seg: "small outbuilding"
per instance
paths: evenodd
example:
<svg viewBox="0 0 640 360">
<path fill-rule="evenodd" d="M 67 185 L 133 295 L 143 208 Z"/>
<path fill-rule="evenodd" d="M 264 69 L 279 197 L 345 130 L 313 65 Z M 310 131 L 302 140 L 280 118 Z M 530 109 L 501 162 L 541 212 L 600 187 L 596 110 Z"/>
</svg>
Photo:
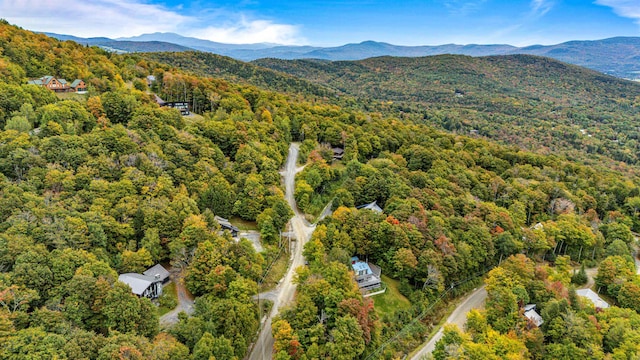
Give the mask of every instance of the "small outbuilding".
<svg viewBox="0 0 640 360">
<path fill-rule="evenodd" d="M 333 155 L 333 159 L 336 160 L 340 160 L 343 158 L 344 154 L 344 149 L 337 147 L 333 147 L 335 148 L 332 148 Z"/>
</svg>

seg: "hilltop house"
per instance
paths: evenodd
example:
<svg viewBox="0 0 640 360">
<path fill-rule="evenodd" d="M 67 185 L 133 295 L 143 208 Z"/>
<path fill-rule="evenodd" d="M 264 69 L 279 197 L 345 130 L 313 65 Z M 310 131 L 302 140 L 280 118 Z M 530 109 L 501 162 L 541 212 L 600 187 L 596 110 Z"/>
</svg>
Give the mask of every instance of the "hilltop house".
<svg viewBox="0 0 640 360">
<path fill-rule="evenodd" d="M 83 80 L 79 79 L 74 80 L 70 85 L 65 79 L 47 75 L 37 79 L 29 80 L 28 84 L 36 85 L 45 87 L 50 90 L 56 92 L 75 92 L 81 94 L 86 93 L 87 90 L 86 85 Z"/>
<path fill-rule="evenodd" d="M 154 99 L 157 104 L 162 107 L 168 107 L 178 109 L 183 116 L 190 115 L 189 107 L 189 103 L 187 102 L 169 102 L 165 101 L 156 94 L 154 94 Z"/>
<path fill-rule="evenodd" d="M 162 265 L 158 264 L 146 270 L 143 274 L 133 273 L 120 274 L 118 280 L 130 286 L 132 293 L 140 297 L 146 297 L 152 299 L 158 298 L 162 294 L 163 284 L 169 282 L 169 273 Z"/>
<path fill-rule="evenodd" d="M 383 209 L 377 204 L 377 201 L 375 201 L 371 203 L 358 206 L 357 209 L 365 209 L 370 210 L 377 213 L 383 213 Z"/>
<path fill-rule="evenodd" d="M 353 270 L 355 274 L 355 279 L 361 291 L 368 291 L 376 289 L 381 287 L 381 269 L 375 265 L 362 261 L 360 261 L 358 257 L 351 257 L 351 265 Z"/>
</svg>

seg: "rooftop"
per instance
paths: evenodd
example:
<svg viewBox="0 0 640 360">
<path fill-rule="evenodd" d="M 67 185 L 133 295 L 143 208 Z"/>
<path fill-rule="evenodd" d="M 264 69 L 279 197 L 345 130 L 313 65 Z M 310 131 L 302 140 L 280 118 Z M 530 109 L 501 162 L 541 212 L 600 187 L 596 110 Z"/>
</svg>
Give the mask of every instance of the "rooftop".
<svg viewBox="0 0 640 360">
<path fill-rule="evenodd" d="M 238 232 L 239 230 L 236 226 L 232 225 L 228 219 L 223 218 L 219 216 L 214 216 L 214 218 L 223 228 Z"/>
<path fill-rule="evenodd" d="M 544 322 L 544 321 L 541 316 L 537 313 L 535 304 L 526 304 L 524 308 L 524 316 L 528 318 L 530 320 L 537 326 L 541 326 Z"/>
<path fill-rule="evenodd" d="M 359 275 L 369 274 L 373 274 L 372 270 L 366 262 L 357 262 L 353 264 L 352 263 L 352 267 L 355 273 Z M 360 273 L 363 272 L 364 270 L 364 273 Z"/>
<path fill-rule="evenodd" d="M 596 308 L 605 309 L 610 307 L 611 306 L 596 293 L 590 289 L 581 289 L 576 291 L 577 295 L 588 299 L 593 303 Z"/>
<path fill-rule="evenodd" d="M 377 213 L 382 213 L 383 211 L 383 210 L 377 203 L 377 201 L 374 201 L 374 202 L 367 204 L 362 205 L 357 207 L 357 209 L 367 209 L 373 211 Z"/>
<path fill-rule="evenodd" d="M 167 271 L 161 264 L 157 264 L 142 273 L 144 274 L 143 275 L 155 278 L 157 274 L 158 276 L 158 280 L 163 281 L 169 277 L 170 275 L 169 271 Z"/>
<path fill-rule="evenodd" d="M 159 281 L 153 276 L 148 276 L 140 274 L 134 273 L 127 273 L 119 275 L 118 280 L 130 286 L 134 294 L 141 296 L 147 288 L 152 284 Z"/>
</svg>

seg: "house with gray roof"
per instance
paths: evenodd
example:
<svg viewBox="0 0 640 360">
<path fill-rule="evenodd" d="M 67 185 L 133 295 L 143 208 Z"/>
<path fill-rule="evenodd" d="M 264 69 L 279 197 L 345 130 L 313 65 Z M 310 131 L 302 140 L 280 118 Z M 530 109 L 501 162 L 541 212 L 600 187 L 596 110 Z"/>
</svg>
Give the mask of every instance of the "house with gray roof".
<svg viewBox="0 0 640 360">
<path fill-rule="evenodd" d="M 157 264 L 143 272 L 143 275 L 153 277 L 159 280 L 164 284 L 168 283 L 170 279 L 170 275 L 169 271 L 164 268 L 161 264 Z"/>
<path fill-rule="evenodd" d="M 375 201 L 371 203 L 358 206 L 357 209 L 365 209 L 370 210 L 377 213 L 383 213 L 383 209 L 377 204 L 377 201 Z"/>
<path fill-rule="evenodd" d="M 535 304 L 526 304 L 524 308 L 524 316 L 532 323 L 537 327 L 541 326 L 544 322 L 541 316 L 537 313 Z"/>
<path fill-rule="evenodd" d="M 136 273 L 127 273 L 119 275 L 118 280 L 128 285 L 131 289 L 132 293 L 140 297 L 146 297 L 152 299 L 158 298 L 162 293 L 162 281 L 154 276 L 149 276 Z"/>
<path fill-rule="evenodd" d="M 27 84 L 40 86 L 45 87 L 50 90 L 56 92 L 76 92 L 80 94 L 86 93 L 87 90 L 86 85 L 83 80 L 79 79 L 74 80 L 70 85 L 66 80 L 61 78 L 57 78 L 53 76 L 48 75 L 37 79 L 28 80 Z"/>
<path fill-rule="evenodd" d="M 577 295 L 581 297 L 585 298 L 592 302 L 596 309 L 605 309 L 610 307 L 611 306 L 596 293 L 590 289 L 581 289 L 576 291 Z"/>
<path fill-rule="evenodd" d="M 143 272 L 143 274 L 133 273 L 127 273 L 119 275 L 118 281 L 128 284 L 134 294 L 140 297 L 146 297 L 152 299 L 158 298 L 162 293 L 163 285 L 170 281 L 170 273 L 161 264 L 157 264 Z"/>
</svg>

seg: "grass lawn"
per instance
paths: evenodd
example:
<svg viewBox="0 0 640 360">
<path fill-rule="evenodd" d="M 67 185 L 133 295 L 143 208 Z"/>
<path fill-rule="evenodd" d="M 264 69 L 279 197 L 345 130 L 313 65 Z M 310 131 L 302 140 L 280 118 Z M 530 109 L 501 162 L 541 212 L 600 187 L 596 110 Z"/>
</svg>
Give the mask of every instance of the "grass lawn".
<svg viewBox="0 0 640 360">
<path fill-rule="evenodd" d="M 177 296 L 175 283 L 172 281 L 167 285 L 163 287 L 163 296 L 166 296 L 172 298 L 175 302 L 177 305 Z M 167 313 L 172 310 L 174 309 L 161 306 L 159 307 L 158 308 L 158 316 L 161 316 Z"/>
<path fill-rule="evenodd" d="M 229 220 L 232 224 L 236 226 L 241 230 L 259 230 L 256 222 L 250 221 L 245 220 L 239 217 L 234 216 L 229 219 Z"/>
<path fill-rule="evenodd" d="M 285 252 L 282 252 L 271 268 L 265 279 L 261 285 L 260 284 L 259 292 L 265 292 L 274 289 L 277 284 L 284 276 L 287 270 L 288 266 L 289 254 Z"/>
<path fill-rule="evenodd" d="M 397 310 L 409 309 L 411 305 L 409 300 L 398 291 L 398 281 L 390 278 L 382 274 L 382 281 L 387 289 L 385 293 L 378 295 L 372 297 L 374 301 L 376 311 L 381 318 L 385 314 L 391 314 Z"/>
</svg>

